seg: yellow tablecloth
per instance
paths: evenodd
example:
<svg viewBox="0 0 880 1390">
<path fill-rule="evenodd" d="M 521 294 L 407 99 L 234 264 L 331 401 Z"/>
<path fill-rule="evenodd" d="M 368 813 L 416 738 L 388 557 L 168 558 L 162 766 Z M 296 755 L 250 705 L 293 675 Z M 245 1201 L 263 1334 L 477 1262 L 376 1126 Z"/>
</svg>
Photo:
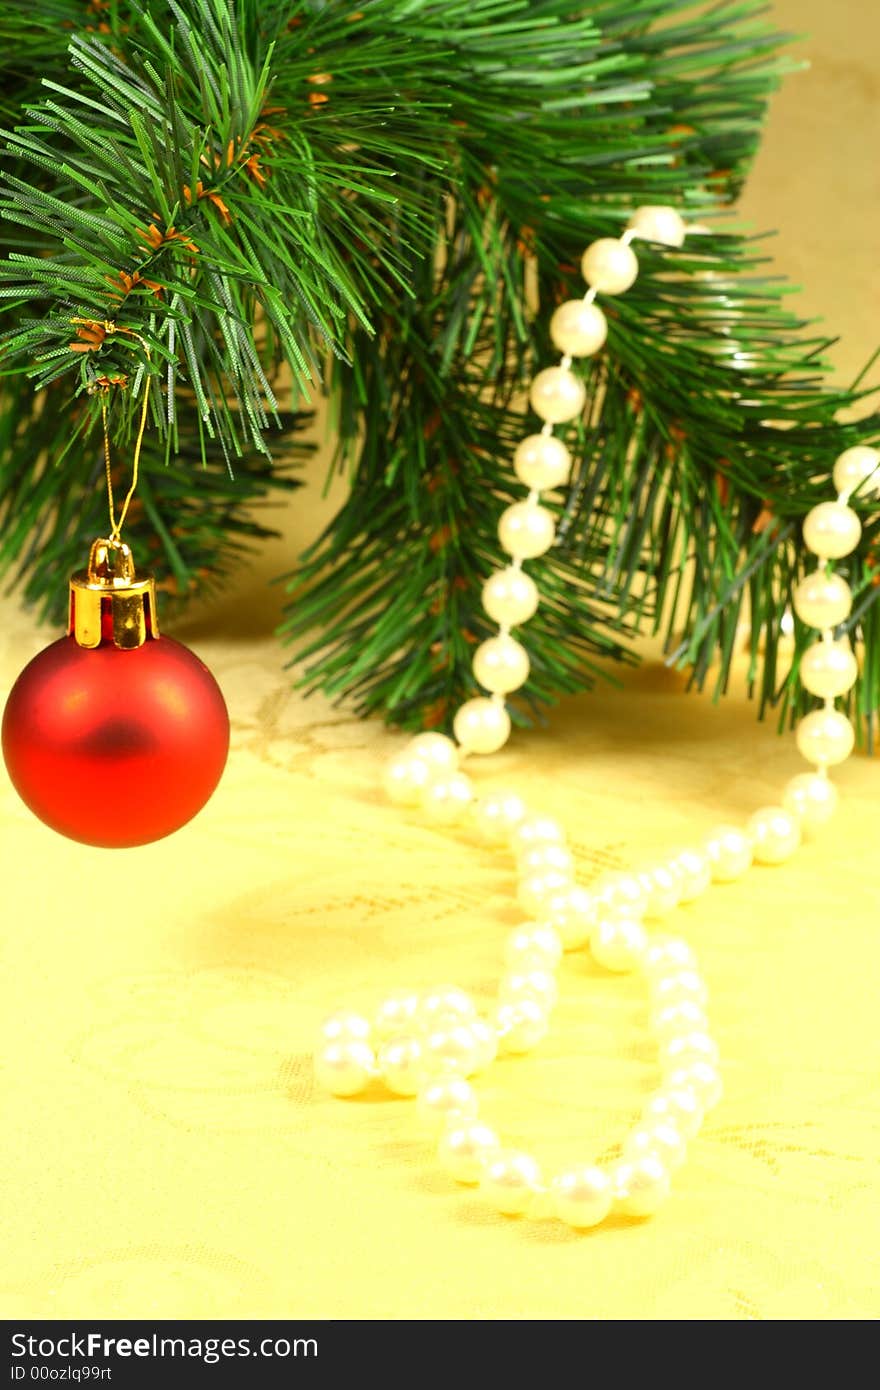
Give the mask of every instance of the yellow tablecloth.
<svg viewBox="0 0 880 1390">
<path fill-rule="evenodd" d="M 651 1223 L 612 1224 L 581 1237 L 552 1222 L 524 1224 L 494 1215 L 437 1171 L 409 1103 L 377 1095 L 342 1103 L 314 1089 L 309 1054 L 314 1028 L 328 1005 L 368 1003 L 392 986 L 456 980 L 490 1002 L 503 934 L 517 919 L 507 858 L 409 819 L 375 793 L 380 766 L 396 736 L 291 691 L 281 652 L 246 594 L 179 630 L 217 672 L 233 713 L 233 753 L 217 796 L 190 828 L 155 846 L 133 851 L 93 851 L 57 837 L 30 818 L 3 775 L 0 785 L 0 857 L 3 895 L 4 1225 L 3 1309 L 7 1316 L 346 1316 L 364 1318 L 828 1318 L 878 1315 L 878 885 L 876 855 L 880 762 L 857 756 L 839 774 L 844 807 L 832 829 L 787 867 L 760 870 L 679 913 L 680 929 L 698 949 L 712 992 L 715 1027 L 724 1051 L 727 1096 L 696 1143 L 667 1208 Z M 567 703 L 546 730 L 520 736 L 478 774 L 481 785 L 514 784 L 567 823 L 584 875 L 698 835 L 769 800 L 799 763 L 795 750 L 735 697 L 720 705 L 681 693 L 681 679 L 650 665 L 631 677 L 624 694 L 609 690 Z M 655 1077 L 640 983 L 604 975 L 579 954 L 565 963 L 557 1030 L 530 1060 L 498 1063 L 479 1085 L 485 1112 L 510 1141 L 552 1164 L 607 1155 Z M 0 695 L 47 637 L 7 603 L 0 631 Z"/>
</svg>

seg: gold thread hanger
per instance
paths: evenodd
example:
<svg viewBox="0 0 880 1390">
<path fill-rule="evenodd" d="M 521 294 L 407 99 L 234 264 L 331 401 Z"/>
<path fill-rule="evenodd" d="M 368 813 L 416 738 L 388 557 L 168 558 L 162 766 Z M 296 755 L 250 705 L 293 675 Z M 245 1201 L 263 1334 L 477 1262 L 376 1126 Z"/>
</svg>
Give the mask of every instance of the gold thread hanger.
<svg viewBox="0 0 880 1390">
<path fill-rule="evenodd" d="M 93 389 L 101 393 L 101 410 L 104 456 L 109 516 L 111 529 L 108 539 L 115 544 L 121 544 L 121 533 L 138 484 L 140 456 L 146 427 L 152 374 L 147 372 L 139 424 L 132 460 L 132 479 L 117 520 L 114 499 L 108 417 L 107 395 L 112 384 L 124 384 L 105 380 Z M 143 347 L 149 364 L 151 360 L 150 346 L 140 335 L 127 328 L 120 328 L 112 321 L 100 322 L 82 318 L 74 318 L 70 322 L 102 329 L 105 335 L 123 333 L 135 338 Z"/>
</svg>

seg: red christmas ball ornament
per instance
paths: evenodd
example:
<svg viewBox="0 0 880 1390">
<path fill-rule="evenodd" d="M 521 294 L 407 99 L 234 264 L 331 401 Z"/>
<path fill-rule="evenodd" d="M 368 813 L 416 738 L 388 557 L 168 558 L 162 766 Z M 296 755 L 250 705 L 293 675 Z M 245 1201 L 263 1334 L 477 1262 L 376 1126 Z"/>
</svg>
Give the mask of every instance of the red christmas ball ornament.
<svg viewBox="0 0 880 1390">
<path fill-rule="evenodd" d="M 210 798 L 224 769 L 229 745 L 229 719 L 222 694 L 210 670 L 185 646 L 158 633 L 153 579 L 136 580 L 129 547 L 118 541 L 98 541 L 93 545 L 87 572 L 72 577 L 69 633 L 37 655 L 22 672 L 9 695 L 2 723 L 3 754 L 12 783 L 28 807 L 51 828 L 75 840 L 104 848 L 141 845 L 167 836 L 188 822 Z"/>
</svg>

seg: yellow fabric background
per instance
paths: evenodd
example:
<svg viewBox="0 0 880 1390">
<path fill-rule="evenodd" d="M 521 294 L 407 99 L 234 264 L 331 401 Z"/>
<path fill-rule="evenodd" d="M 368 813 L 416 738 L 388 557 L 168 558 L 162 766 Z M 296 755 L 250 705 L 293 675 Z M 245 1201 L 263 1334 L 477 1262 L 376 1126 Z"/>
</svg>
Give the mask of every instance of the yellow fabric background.
<svg viewBox="0 0 880 1390">
<path fill-rule="evenodd" d="M 189 830 L 147 849 L 106 853 L 65 842 L 33 821 L 0 775 L 0 882 L 3 896 L 4 1250 L 0 1308 L 6 1316 L 87 1317 L 633 1318 L 868 1318 L 880 1313 L 878 1251 L 877 833 L 880 762 L 856 756 L 838 776 L 845 806 L 831 830 L 787 867 L 758 871 L 679 914 L 681 930 L 697 948 L 712 992 L 715 1029 L 723 1047 L 727 1097 L 697 1141 L 668 1206 L 652 1223 L 613 1223 L 581 1237 L 556 1224 L 508 1222 L 438 1173 L 408 1103 L 377 1095 L 342 1103 L 314 1091 L 308 1054 L 316 1021 L 334 1003 L 367 1004 L 390 987 L 452 979 L 490 1001 L 503 934 L 515 920 L 510 862 L 458 837 L 424 828 L 376 795 L 377 774 L 396 737 L 290 690 L 262 578 L 285 563 L 272 547 L 230 597 L 178 630 L 216 670 L 233 714 L 233 754 L 219 793 Z M 799 757 L 738 695 L 718 706 L 681 694 L 682 679 L 649 664 L 616 690 L 566 703 L 548 729 L 525 735 L 478 771 L 481 787 L 511 782 L 567 824 L 585 874 L 694 837 L 775 797 Z M 583 955 L 566 958 L 557 1030 L 530 1060 L 499 1063 L 479 1084 L 485 1112 L 507 1138 L 551 1164 L 606 1155 L 653 1082 L 644 1000 L 637 981 L 602 976 Z M 0 612 L 0 696 L 48 637 L 7 600 Z M 297 499 L 289 530 L 299 540 L 316 526 L 320 507 Z"/>
<path fill-rule="evenodd" d="M 234 718 L 233 758 L 218 794 L 189 830 L 145 850 L 102 852 L 67 843 L 31 820 L 4 778 L 0 795 L 4 924 L 5 1183 L 6 1312 L 46 1316 L 671 1317 L 865 1317 L 877 1314 L 878 996 L 876 833 L 880 763 L 857 757 L 839 774 L 845 809 L 824 839 L 784 868 L 761 870 L 678 914 L 709 979 L 729 1094 L 696 1144 L 670 1203 L 650 1225 L 613 1225 L 581 1238 L 554 1224 L 517 1224 L 495 1216 L 437 1172 L 409 1104 L 381 1096 L 341 1103 L 314 1091 L 308 1054 L 315 1025 L 328 1005 L 369 1002 L 391 986 L 457 980 L 489 1003 L 504 931 L 517 920 L 508 859 L 407 818 L 375 794 L 376 773 L 395 736 L 291 693 L 271 638 L 198 642 L 224 686 Z M 736 698 L 720 706 L 679 694 L 679 680 L 649 666 L 619 692 L 570 702 L 547 730 L 520 737 L 478 775 L 481 787 L 510 782 L 566 821 L 585 873 L 688 838 L 771 799 L 799 757 Z M 552 1163 L 604 1154 L 633 1116 L 654 1075 L 639 982 L 603 976 L 581 955 L 566 958 L 557 1031 L 531 1060 L 499 1063 L 479 1084 L 486 1112 L 508 1138 Z M 0 669 L 4 685 L 39 638 L 12 613 L 5 624 Z"/>
</svg>

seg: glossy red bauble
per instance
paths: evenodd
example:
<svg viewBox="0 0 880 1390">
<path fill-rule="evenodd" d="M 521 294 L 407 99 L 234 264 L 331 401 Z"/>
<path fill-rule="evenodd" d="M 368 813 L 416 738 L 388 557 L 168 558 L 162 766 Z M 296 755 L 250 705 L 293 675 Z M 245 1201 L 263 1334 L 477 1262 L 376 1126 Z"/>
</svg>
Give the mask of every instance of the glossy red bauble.
<svg viewBox="0 0 880 1390">
<path fill-rule="evenodd" d="M 108 847 L 141 845 L 168 835 L 189 821 L 209 799 L 221 776 L 228 754 L 229 720 L 222 694 L 209 669 L 186 647 L 167 637 L 150 639 L 130 651 L 107 643 L 87 650 L 68 635 L 39 653 L 22 672 L 9 695 L 2 723 L 2 749 L 11 780 L 28 807 L 52 829 L 86 844 Z"/>
</svg>

